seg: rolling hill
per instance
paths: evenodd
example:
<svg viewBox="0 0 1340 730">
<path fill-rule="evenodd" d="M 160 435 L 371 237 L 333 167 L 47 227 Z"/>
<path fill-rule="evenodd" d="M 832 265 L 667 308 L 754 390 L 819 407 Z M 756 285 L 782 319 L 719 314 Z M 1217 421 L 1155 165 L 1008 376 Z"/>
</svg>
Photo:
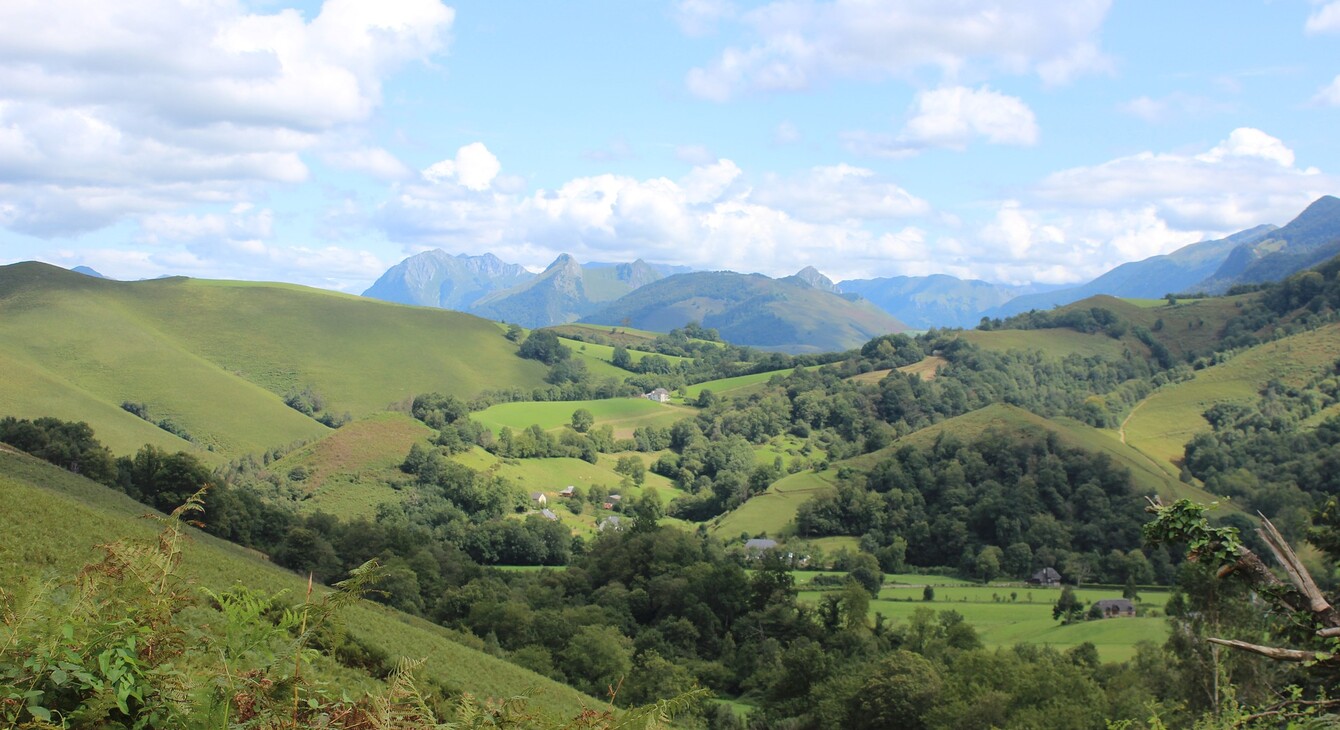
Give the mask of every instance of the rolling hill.
<svg viewBox="0 0 1340 730">
<path fill-rule="evenodd" d="M 699 272 L 668 277 L 643 287 L 581 320 L 586 323 L 628 326 L 665 332 L 693 321 L 717 330 L 723 339 L 732 343 L 789 352 L 839 351 L 856 347 L 876 336 L 908 329 L 904 324 L 858 296 L 833 294 L 805 283 L 771 279 L 763 275 L 728 272 Z"/>
<path fill-rule="evenodd" d="M 330 429 L 284 404 L 285 394 L 307 388 L 325 400 L 326 413 L 358 417 L 385 409 L 417 394 L 434 390 L 468 397 L 503 383 L 527 388 L 543 383 L 544 365 L 516 357 L 516 348 L 495 324 L 468 315 L 440 310 L 407 307 L 292 285 L 211 281 L 176 278 L 137 282 L 101 280 L 37 262 L 0 267 L 0 367 L 6 374 L 7 387 L 0 389 L 0 414 L 27 417 L 48 415 L 90 422 L 103 442 L 121 454 L 150 442 L 175 451 L 192 445 L 119 408 L 123 402 L 145 403 L 154 419 L 169 418 L 184 428 L 205 458 L 233 457 L 324 435 Z"/>
</svg>

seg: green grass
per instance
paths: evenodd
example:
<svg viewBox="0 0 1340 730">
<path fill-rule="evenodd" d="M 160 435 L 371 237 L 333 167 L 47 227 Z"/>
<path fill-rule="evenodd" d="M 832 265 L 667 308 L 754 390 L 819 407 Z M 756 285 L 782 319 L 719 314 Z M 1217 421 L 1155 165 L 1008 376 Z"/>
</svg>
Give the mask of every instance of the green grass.
<svg viewBox="0 0 1340 730">
<path fill-rule="evenodd" d="M 708 381 L 692 385 L 686 387 L 686 399 L 696 399 L 704 389 L 711 390 L 717 396 L 727 395 L 735 397 L 743 396 L 762 390 L 764 385 L 774 376 L 785 376 L 794 371 L 790 369 L 785 369 Z"/>
<path fill-rule="evenodd" d="M 95 545 L 119 539 L 150 539 L 156 534 L 154 523 L 136 518 L 149 510 L 125 496 L 27 456 L 0 451 L 0 504 L 24 506 L 20 509 L 0 509 L 0 585 L 13 586 L 28 576 L 69 575 L 98 555 Z M 485 697 L 510 697 L 535 688 L 546 711 L 572 718 L 583 708 L 604 704 L 572 689 L 483 653 L 473 646 L 483 646 L 476 638 L 465 637 L 370 602 L 359 602 L 343 615 L 351 635 L 392 657 L 424 659 L 420 678 Z M 239 582 L 267 592 L 287 591 L 291 597 L 305 593 L 306 579 L 267 563 L 253 552 L 192 531 L 194 537 L 185 547 L 183 574 L 196 584 L 219 591 Z"/>
<path fill-rule="evenodd" d="M 1067 329 L 1044 329 L 1040 330 L 997 330 L 987 331 L 969 330 L 959 333 L 959 337 L 984 349 L 993 351 L 1028 350 L 1037 350 L 1048 356 L 1063 357 L 1072 354 L 1117 358 L 1121 357 L 1126 347 L 1123 343 L 1103 334 L 1086 334 Z"/>
<path fill-rule="evenodd" d="M 954 610 L 977 630 L 984 645 L 989 648 L 1025 643 L 1047 645 L 1064 650 L 1088 641 L 1095 645 L 1102 660 L 1111 662 L 1127 660 L 1134 656 L 1136 643 L 1143 641 L 1162 643 L 1168 635 L 1167 619 L 1156 617 L 1117 618 L 1062 625 L 1051 617 L 1052 608 L 1060 593 L 1059 589 L 995 586 L 936 586 L 934 601 L 922 601 L 922 587 L 883 588 L 878 599 L 871 601 L 870 614 L 881 613 L 887 618 L 905 623 L 919 607 L 937 611 Z M 1078 589 L 1077 596 L 1086 603 L 1103 598 L 1119 598 L 1120 590 Z M 1159 593 L 1143 595 L 1145 605 L 1161 609 L 1166 595 Z M 807 602 L 818 602 L 825 593 L 821 591 L 800 591 L 800 599 Z M 1018 600 L 1012 602 L 1007 599 L 1012 591 L 1018 593 Z M 992 592 L 1002 597 L 1003 603 L 992 600 Z"/>
<path fill-rule="evenodd" d="M 779 536 L 786 533 L 800 505 L 817 495 L 831 491 L 836 477 L 836 471 L 832 469 L 819 473 L 807 471 L 787 476 L 776 482 L 764 493 L 751 498 L 739 507 L 714 521 L 710 529 L 713 533 L 723 537 L 737 536 L 741 534 Z"/>
<path fill-rule="evenodd" d="M 693 416 L 697 411 L 685 407 L 658 403 L 640 398 L 619 398 L 613 399 L 582 401 L 522 402 L 500 404 L 472 414 L 472 418 L 497 434 L 504 426 L 516 431 L 537 425 L 546 430 L 560 429 L 569 424 L 574 411 L 584 408 L 594 414 L 596 426 L 611 425 L 617 438 L 629 437 L 635 428 L 642 425 L 666 427 L 679 420 Z"/>
<path fill-rule="evenodd" d="M 312 387 L 336 414 L 369 415 L 428 390 L 468 397 L 498 385 L 529 387 L 543 385 L 544 365 L 519 358 L 495 324 L 461 313 L 399 305 L 291 285 L 170 279 L 136 282 L 99 280 L 41 264 L 29 263 L 0 267 L 0 339 L 5 345 L 0 365 L 22 387 L 6 387 L 0 395 L 0 414 L 28 417 L 46 415 L 87 420 L 114 452 L 127 453 L 147 442 L 174 448 L 186 446 L 118 408 L 123 401 L 146 402 L 154 418 L 172 418 L 219 457 L 232 457 L 323 435 L 328 429 L 284 405 L 281 398 L 290 388 Z"/>
<path fill-rule="evenodd" d="M 380 504 L 403 499 L 409 492 L 390 485 L 408 483 L 409 478 L 398 469 L 413 443 L 426 441 L 434 431 L 406 414 L 385 412 L 349 423 L 320 440 L 292 452 L 270 466 L 272 472 L 284 477 L 299 467 L 307 472 L 307 477 L 295 484 L 309 496 L 298 504 L 303 511 L 319 510 L 347 519 L 361 516 L 372 517 Z"/>
<path fill-rule="evenodd" d="M 1167 386 L 1152 394 L 1132 412 L 1125 426 L 1126 441 L 1171 474 L 1176 474 L 1184 455 L 1184 445 L 1196 434 L 1210 429 L 1203 412 L 1217 403 L 1253 403 L 1267 382 L 1277 379 L 1287 385 L 1300 385 L 1332 365 L 1340 348 L 1340 324 L 1331 324 L 1321 328 L 1250 348 L 1226 362 L 1198 371 L 1192 380 Z"/>
</svg>

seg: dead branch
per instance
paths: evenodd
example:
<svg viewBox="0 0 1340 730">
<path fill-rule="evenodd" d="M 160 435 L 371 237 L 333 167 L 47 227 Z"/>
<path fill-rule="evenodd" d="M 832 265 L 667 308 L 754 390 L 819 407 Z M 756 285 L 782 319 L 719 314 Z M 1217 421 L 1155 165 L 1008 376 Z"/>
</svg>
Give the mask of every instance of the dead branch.
<svg viewBox="0 0 1340 730">
<path fill-rule="evenodd" d="M 1290 649 L 1260 645 L 1238 640 L 1223 639 L 1210 637 L 1206 640 L 1212 643 L 1232 647 L 1278 660 L 1299 662 L 1322 661 L 1329 659 L 1331 655 L 1320 652 Z"/>
</svg>

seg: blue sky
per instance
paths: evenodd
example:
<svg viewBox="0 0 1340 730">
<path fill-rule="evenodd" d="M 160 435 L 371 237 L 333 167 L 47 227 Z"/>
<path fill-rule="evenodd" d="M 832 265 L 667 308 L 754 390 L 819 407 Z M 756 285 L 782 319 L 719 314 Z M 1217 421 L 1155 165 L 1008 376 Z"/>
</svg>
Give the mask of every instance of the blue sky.
<svg viewBox="0 0 1340 730">
<path fill-rule="evenodd" d="M 430 248 L 500 257 L 538 269 L 565 251 L 585 261 L 645 260 L 782 275 L 812 264 L 835 279 L 940 273 L 1012 283 L 1084 281 L 1114 266 L 1263 223 L 1283 224 L 1321 194 L 1340 194 L 1340 0 L 1019 3 L 1008 0 L 563 2 L 398 0 L 305 2 L 18 0 L 0 5 L 0 263 L 36 259 L 129 279 L 167 274 L 286 281 L 357 292 L 403 257 Z"/>
</svg>

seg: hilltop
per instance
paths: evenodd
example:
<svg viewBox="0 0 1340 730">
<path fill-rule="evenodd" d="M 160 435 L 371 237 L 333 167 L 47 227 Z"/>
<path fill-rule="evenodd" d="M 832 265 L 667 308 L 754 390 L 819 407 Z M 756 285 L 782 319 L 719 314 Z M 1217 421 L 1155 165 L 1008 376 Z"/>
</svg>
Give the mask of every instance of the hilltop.
<svg viewBox="0 0 1340 730">
<path fill-rule="evenodd" d="M 431 390 L 468 397 L 502 383 L 525 387 L 543 385 L 544 366 L 516 357 L 516 348 L 496 325 L 473 316 L 449 311 L 404 307 L 300 286 L 176 278 L 138 282 L 101 280 L 35 262 L 0 267 L 0 363 L 9 383 L 0 392 L 0 413 L 22 417 L 51 416 L 87 421 L 118 454 L 148 443 L 231 457 L 319 437 L 330 430 L 314 416 L 362 417 Z M 120 408 L 124 402 L 145 404 L 153 420 L 170 419 L 192 438 L 190 443 Z M 305 406 L 321 405 L 310 416 L 284 403 L 287 398 Z"/>
</svg>

